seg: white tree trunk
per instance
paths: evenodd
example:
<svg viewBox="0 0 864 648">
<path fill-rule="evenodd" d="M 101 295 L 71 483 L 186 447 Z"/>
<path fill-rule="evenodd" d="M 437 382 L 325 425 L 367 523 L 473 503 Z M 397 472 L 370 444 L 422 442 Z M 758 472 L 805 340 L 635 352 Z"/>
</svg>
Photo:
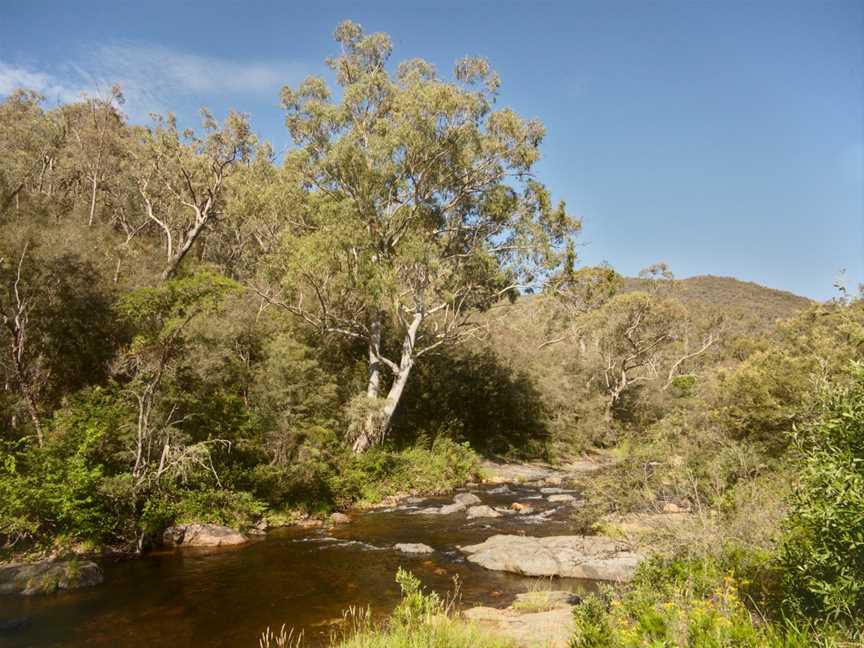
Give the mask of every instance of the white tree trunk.
<svg viewBox="0 0 864 648">
<path fill-rule="evenodd" d="M 417 313 L 409 326 L 405 336 L 398 371 L 394 372 L 393 381 L 387 395 L 386 401 L 381 411 L 367 421 L 367 425 L 355 441 L 352 448 L 355 453 L 362 453 L 372 446 L 383 442 L 389 430 L 392 418 L 400 402 L 414 363 L 414 348 L 417 332 L 423 319 L 422 314 Z M 372 372 L 370 363 L 370 390 L 372 379 Z M 371 345 L 370 347 L 370 361 L 371 359 Z"/>
</svg>

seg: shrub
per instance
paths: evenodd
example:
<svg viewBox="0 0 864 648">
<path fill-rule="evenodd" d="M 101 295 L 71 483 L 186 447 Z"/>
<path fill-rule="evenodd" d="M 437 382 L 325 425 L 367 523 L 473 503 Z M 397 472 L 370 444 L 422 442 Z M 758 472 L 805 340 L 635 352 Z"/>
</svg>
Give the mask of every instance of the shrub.
<svg viewBox="0 0 864 648">
<path fill-rule="evenodd" d="M 774 626 L 756 620 L 742 600 L 741 581 L 715 561 L 707 558 L 670 561 L 651 561 L 641 568 L 631 588 L 623 593 L 608 589 L 600 594 L 587 597 L 574 611 L 576 630 L 570 644 L 571 648 L 635 648 L 643 646 L 692 646 L 701 648 L 744 647 L 760 648 L 773 646 L 787 648 L 813 646 L 813 638 L 808 632 L 791 624 Z"/>
<path fill-rule="evenodd" d="M 342 639 L 330 643 L 336 648 L 509 648 L 512 644 L 472 625 L 464 623 L 453 614 L 456 595 L 444 600 L 437 594 L 424 592 L 419 579 L 400 567 L 395 578 L 402 590 L 402 600 L 384 625 L 377 626 L 372 623 L 368 612 L 353 610 L 345 615 L 350 624 Z"/>
<path fill-rule="evenodd" d="M 245 529 L 253 525 L 255 521 L 261 517 L 266 509 L 266 504 L 257 500 L 249 493 L 241 491 L 233 491 L 222 489 L 209 489 L 197 491 L 187 491 L 182 493 L 181 498 L 175 507 L 177 523 L 186 523 L 193 522 L 218 524 L 240 529 Z"/>
<path fill-rule="evenodd" d="M 339 470 L 328 481 L 337 506 L 346 506 L 354 502 L 373 503 L 393 494 L 408 492 L 429 493 L 445 492 L 479 475 L 479 459 L 467 443 L 458 443 L 443 435 L 437 435 L 431 446 L 419 445 L 400 452 L 393 451 L 386 448 L 374 448 L 360 455 L 348 455 Z"/>
<path fill-rule="evenodd" d="M 808 428 L 798 441 L 804 455 L 801 482 L 793 498 L 791 510 L 785 524 L 782 554 L 788 603 L 796 610 L 811 615 L 849 621 L 864 617 L 864 366 L 856 364 L 853 370 L 854 382 L 852 386 L 838 390 L 827 400 L 821 420 Z"/>
</svg>

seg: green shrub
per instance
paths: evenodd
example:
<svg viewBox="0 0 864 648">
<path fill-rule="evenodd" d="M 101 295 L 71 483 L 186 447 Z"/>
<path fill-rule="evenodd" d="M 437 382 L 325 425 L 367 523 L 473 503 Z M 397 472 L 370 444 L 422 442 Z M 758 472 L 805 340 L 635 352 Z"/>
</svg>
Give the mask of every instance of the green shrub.
<svg viewBox="0 0 864 648">
<path fill-rule="evenodd" d="M 790 648 L 812 646 L 816 638 L 807 631 L 791 624 L 772 625 L 757 617 L 745 604 L 742 586 L 746 584 L 715 560 L 686 559 L 671 561 L 651 561 L 641 567 L 632 586 L 623 593 L 608 589 L 601 594 L 588 597 L 574 611 L 576 630 L 570 644 L 571 648 L 635 648 L 645 646 L 720 648 L 732 647 L 749 648 L 777 647 Z"/>
<path fill-rule="evenodd" d="M 398 452 L 383 448 L 374 448 L 360 455 L 348 455 L 339 469 L 329 480 L 330 488 L 337 506 L 346 506 L 354 502 L 375 503 L 387 496 L 407 492 L 425 493 L 429 494 L 447 491 L 479 476 L 479 458 L 467 443 L 458 443 L 443 435 L 437 435 L 430 446 L 420 445 Z"/>
<path fill-rule="evenodd" d="M 116 492 L 103 489 L 105 482 L 105 468 L 95 457 L 97 448 L 102 442 L 104 431 L 97 427 L 79 426 L 73 436 L 49 438 L 43 449 L 23 442 L 5 444 L 0 453 L 0 533 L 13 541 L 23 540 L 35 543 L 45 542 L 54 537 L 62 537 L 70 541 L 86 541 L 100 544 L 123 536 L 124 520 L 130 515 L 129 502 Z"/>
<path fill-rule="evenodd" d="M 828 399 L 820 422 L 808 428 L 798 441 L 804 454 L 803 469 L 800 485 L 793 498 L 791 510 L 786 522 L 782 550 L 782 558 L 788 603 L 797 611 L 834 620 L 850 621 L 864 617 L 864 366 L 858 364 L 854 366 L 855 383 L 848 388 L 838 390 Z"/>
<path fill-rule="evenodd" d="M 400 567 L 395 578 L 402 590 L 402 599 L 388 620 L 382 625 L 374 625 L 367 611 L 353 609 L 345 616 L 348 623 L 342 638 L 330 643 L 335 648 L 511 648 L 513 643 L 495 636 L 488 631 L 464 622 L 455 616 L 453 604 L 455 596 L 444 600 L 436 593 L 425 593 L 418 578 Z"/>
<path fill-rule="evenodd" d="M 180 500 L 175 506 L 175 519 L 177 523 L 189 523 L 193 522 L 219 524 L 238 529 L 245 529 L 251 527 L 263 514 L 266 510 L 266 504 L 256 499 L 249 493 L 241 491 L 232 491 L 224 489 L 209 489 L 205 490 L 182 492 Z"/>
</svg>

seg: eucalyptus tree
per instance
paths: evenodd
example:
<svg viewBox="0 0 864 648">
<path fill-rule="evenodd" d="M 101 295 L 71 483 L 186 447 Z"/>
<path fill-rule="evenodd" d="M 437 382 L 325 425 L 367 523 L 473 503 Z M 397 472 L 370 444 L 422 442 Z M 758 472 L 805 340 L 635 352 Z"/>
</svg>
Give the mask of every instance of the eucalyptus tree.
<svg viewBox="0 0 864 648">
<path fill-rule="evenodd" d="M 63 106 L 60 110 L 66 123 L 67 143 L 63 163 L 70 167 L 70 172 L 78 176 L 87 196 L 88 208 L 88 225 L 92 226 L 96 218 L 98 193 L 104 189 L 109 177 L 120 170 L 123 157 L 128 147 L 127 132 L 124 119 L 119 110 L 125 100 L 119 86 L 114 84 L 109 95 L 86 97 L 82 102 Z"/>
<path fill-rule="evenodd" d="M 44 98 L 36 92 L 22 89 L 14 92 L 0 103 L 0 219 L 13 206 L 19 206 L 26 195 L 50 190 L 49 178 L 57 160 L 57 153 L 63 142 L 62 129 L 58 128 L 56 121 L 43 111 L 40 105 Z"/>
<path fill-rule="evenodd" d="M 716 316 L 701 317 L 696 307 L 687 308 L 670 293 L 674 290 L 672 274 L 664 264 L 658 264 L 641 271 L 640 278 L 649 282 L 647 291 L 624 292 L 616 295 L 598 307 L 589 310 L 575 318 L 583 361 L 589 370 L 589 379 L 599 386 L 606 399 L 605 414 L 607 421 L 611 421 L 615 407 L 624 393 L 638 384 L 655 383 L 661 391 L 667 390 L 687 367 L 693 368 L 695 359 L 704 354 L 720 339 L 724 318 Z"/>
<path fill-rule="evenodd" d="M 190 129 L 179 130 L 174 114 L 165 118 L 157 117 L 153 128 L 138 129 L 138 145 L 132 149 L 130 172 L 135 179 L 146 216 L 161 234 L 166 260 L 162 275 L 163 281 L 172 277 L 189 251 L 207 228 L 212 227 L 222 214 L 226 182 L 239 165 L 250 160 L 255 149 L 256 139 L 245 116 L 235 112 L 230 113 L 221 126 L 207 110 L 202 110 L 203 134 L 199 135 Z"/>
<path fill-rule="evenodd" d="M 415 362 L 441 345 L 458 340 L 471 330 L 470 314 L 540 282 L 561 263 L 564 243 L 579 225 L 566 212 L 563 204 L 553 205 L 548 191 L 532 174 L 545 129 L 539 121 L 523 119 L 511 109 L 495 107 L 500 80 L 484 59 L 468 58 L 458 61 L 451 80 L 439 77 L 432 65 L 416 58 L 388 68 L 392 42 L 386 34 L 364 34 L 359 25 L 345 21 L 334 33 L 342 53 L 327 61 L 340 88 L 335 96 L 322 78 L 312 77 L 281 92 L 287 126 L 297 147 L 286 158 L 285 172 L 306 189 L 291 213 L 292 218 L 268 267 L 270 280 L 261 294 L 323 332 L 343 336 L 365 345 L 368 361 L 368 378 L 362 415 L 352 447 L 359 453 L 384 439 Z"/>
</svg>

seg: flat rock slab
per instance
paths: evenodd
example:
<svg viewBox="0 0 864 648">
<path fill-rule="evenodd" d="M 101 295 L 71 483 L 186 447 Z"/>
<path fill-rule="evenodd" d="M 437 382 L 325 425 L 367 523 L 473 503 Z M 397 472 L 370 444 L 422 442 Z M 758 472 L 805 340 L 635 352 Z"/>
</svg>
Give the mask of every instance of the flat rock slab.
<svg viewBox="0 0 864 648">
<path fill-rule="evenodd" d="M 413 554 L 425 554 L 434 553 L 434 549 L 426 544 L 420 543 L 398 543 L 394 545 L 394 549 L 395 549 L 404 553 Z"/>
<path fill-rule="evenodd" d="M 163 544 L 170 546 L 188 546 L 209 547 L 235 545 L 242 544 L 248 541 L 247 537 L 235 530 L 228 527 L 212 524 L 184 524 L 170 527 L 163 532 Z"/>
<path fill-rule="evenodd" d="M 491 570 L 503 571 L 532 576 L 551 576 L 622 582 L 630 581 L 643 556 L 630 550 L 628 544 L 601 536 L 554 536 L 539 538 L 527 536 L 505 535 L 494 535 L 482 543 L 459 548 L 467 555 L 469 561 Z"/>
<path fill-rule="evenodd" d="M 477 607 L 466 610 L 463 614 L 468 621 L 480 627 L 487 628 L 493 633 L 510 639 L 519 647 L 566 648 L 575 628 L 575 624 L 570 607 L 566 606 L 546 611 L 520 614 L 510 609 L 498 609 L 486 607 Z"/>
<path fill-rule="evenodd" d="M 469 508 L 466 513 L 466 517 L 469 519 L 486 518 L 494 518 L 501 517 L 502 514 L 487 505 L 482 505 L 480 506 L 473 506 Z"/>
<path fill-rule="evenodd" d="M 0 566 L 0 594 L 14 594 L 33 595 L 80 588 L 100 584 L 103 580 L 102 570 L 95 563 L 88 561 L 68 560 L 70 561 L 43 561 L 35 563 L 16 563 Z"/>
</svg>

